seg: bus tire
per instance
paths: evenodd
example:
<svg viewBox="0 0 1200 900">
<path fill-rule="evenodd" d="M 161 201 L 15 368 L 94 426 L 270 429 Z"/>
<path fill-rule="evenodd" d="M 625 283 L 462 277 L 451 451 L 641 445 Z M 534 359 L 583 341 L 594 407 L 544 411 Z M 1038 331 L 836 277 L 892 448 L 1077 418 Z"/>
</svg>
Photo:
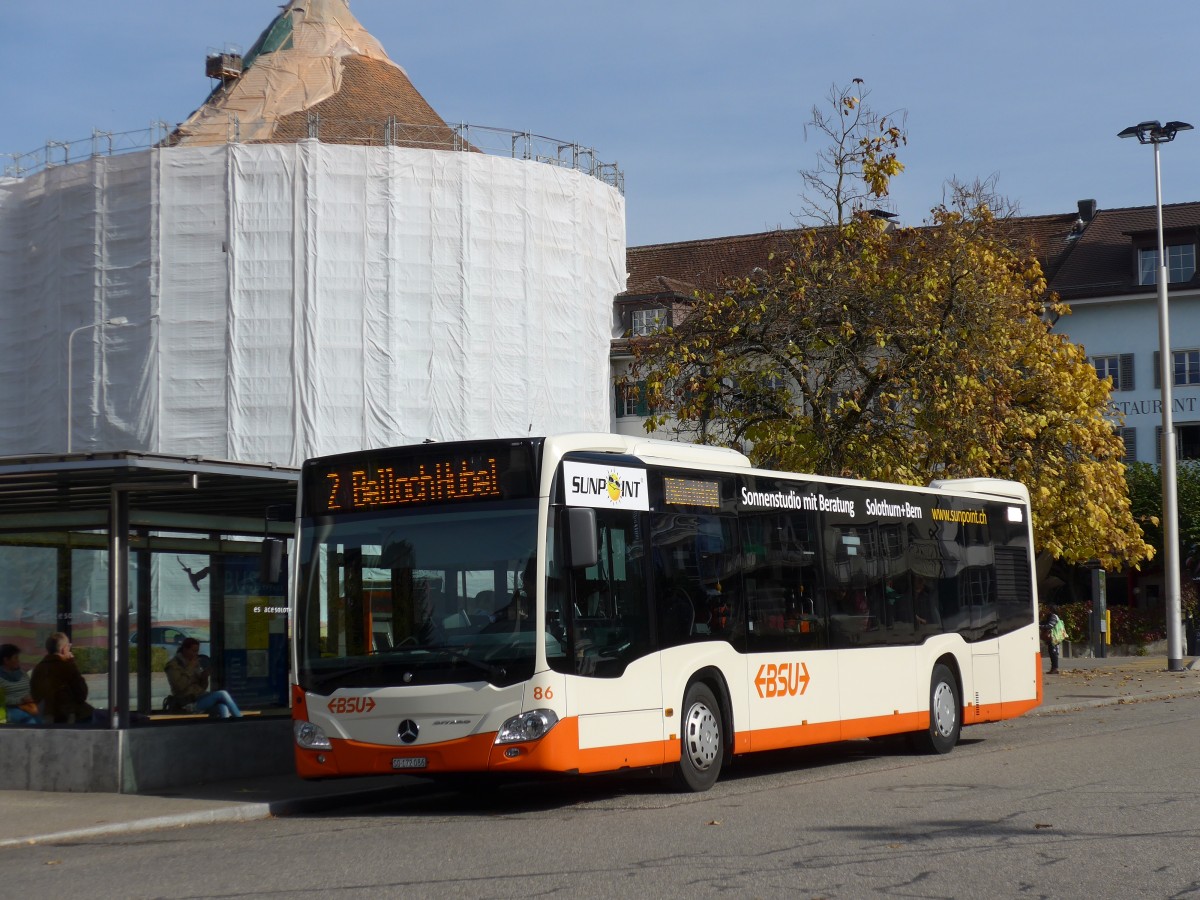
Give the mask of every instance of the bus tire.
<svg viewBox="0 0 1200 900">
<path fill-rule="evenodd" d="M 719 776 L 724 761 L 725 743 L 722 718 L 719 704 L 711 689 L 705 684 L 696 681 L 687 689 L 682 707 L 681 735 L 681 758 L 673 773 L 672 782 L 677 790 L 689 792 L 704 792 L 711 788 Z"/>
<path fill-rule="evenodd" d="M 958 742 L 962 724 L 962 707 L 957 682 L 949 668 L 939 662 L 932 669 L 929 704 L 930 720 L 928 729 L 915 735 L 916 748 L 921 752 L 935 754 L 945 754 L 950 752 Z"/>
</svg>

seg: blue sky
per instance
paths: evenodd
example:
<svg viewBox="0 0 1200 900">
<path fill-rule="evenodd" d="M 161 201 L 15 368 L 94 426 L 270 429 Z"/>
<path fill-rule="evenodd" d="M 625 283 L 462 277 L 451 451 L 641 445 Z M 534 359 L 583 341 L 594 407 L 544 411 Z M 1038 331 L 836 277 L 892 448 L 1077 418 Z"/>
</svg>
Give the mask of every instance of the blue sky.
<svg viewBox="0 0 1200 900">
<path fill-rule="evenodd" d="M 802 186 L 798 171 L 812 166 L 821 143 L 804 137 L 804 123 L 832 85 L 863 77 L 877 110 L 907 110 L 906 172 L 895 181 L 891 202 L 905 224 L 918 224 L 941 198 L 945 180 L 997 177 L 999 190 L 1028 214 L 1074 211 L 1078 199 L 1095 198 L 1103 209 L 1154 203 L 1153 151 L 1115 137 L 1121 128 L 1145 119 L 1200 121 L 1194 58 L 1200 32 L 1200 4 L 1163 0 L 1143 7 L 1072 0 L 1007 0 L 1003 3 L 772 0 L 562 3 L 353 0 L 351 8 L 446 121 L 527 130 L 595 147 L 599 160 L 618 163 L 625 173 L 628 243 L 636 245 L 736 234 L 794 225 Z M 28 152 L 51 140 L 86 138 L 94 127 L 117 132 L 182 120 L 204 100 L 210 86 L 203 69 L 206 52 L 233 44 L 248 48 L 277 12 L 281 0 L 0 0 L 0 154 Z M 1200 126 L 1162 151 L 1164 202 L 1200 201 Z"/>
</svg>

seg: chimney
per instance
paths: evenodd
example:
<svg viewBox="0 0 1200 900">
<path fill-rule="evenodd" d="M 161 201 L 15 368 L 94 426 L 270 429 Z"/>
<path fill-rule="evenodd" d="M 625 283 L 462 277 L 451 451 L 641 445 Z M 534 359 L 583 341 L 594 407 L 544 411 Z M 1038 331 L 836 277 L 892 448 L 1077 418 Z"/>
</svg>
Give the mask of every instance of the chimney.
<svg viewBox="0 0 1200 900">
<path fill-rule="evenodd" d="M 1085 223 L 1090 222 L 1094 217 L 1097 211 L 1097 201 L 1093 199 L 1079 200 L 1077 204 L 1079 218 Z"/>
</svg>

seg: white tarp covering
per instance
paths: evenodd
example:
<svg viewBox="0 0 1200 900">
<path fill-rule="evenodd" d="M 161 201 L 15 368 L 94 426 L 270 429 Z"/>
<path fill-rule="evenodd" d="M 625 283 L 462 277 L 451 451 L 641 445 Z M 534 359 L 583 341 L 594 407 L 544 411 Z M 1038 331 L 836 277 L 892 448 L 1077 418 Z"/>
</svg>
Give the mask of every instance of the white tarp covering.
<svg viewBox="0 0 1200 900">
<path fill-rule="evenodd" d="M 53 168 L 25 179 L 0 182 L 0 455 L 66 450 L 68 396 L 71 391 L 72 450 L 128 449 L 295 465 L 312 455 L 399 443 L 576 430 L 608 431 L 611 421 L 609 349 L 613 296 L 625 287 L 624 199 L 612 187 L 571 169 L 474 153 L 305 143 L 156 149 Z M 72 370 L 68 384 L 67 350 L 73 330 Z M 129 324 L 98 326 L 119 316 Z"/>
</svg>

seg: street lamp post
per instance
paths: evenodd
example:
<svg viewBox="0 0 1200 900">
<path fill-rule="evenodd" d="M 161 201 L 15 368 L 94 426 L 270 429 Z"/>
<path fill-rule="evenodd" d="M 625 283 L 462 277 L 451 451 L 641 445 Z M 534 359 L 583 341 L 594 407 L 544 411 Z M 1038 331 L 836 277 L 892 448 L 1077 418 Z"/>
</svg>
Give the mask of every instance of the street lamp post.
<svg viewBox="0 0 1200 900">
<path fill-rule="evenodd" d="M 1161 470 L 1163 501 L 1165 608 L 1168 648 L 1168 670 L 1183 671 L 1182 649 L 1181 597 L 1176 472 L 1176 449 L 1172 403 L 1173 361 L 1171 352 L 1167 293 L 1168 269 L 1164 246 L 1159 145 L 1173 140 L 1178 132 L 1193 129 L 1189 123 L 1171 121 L 1163 125 L 1156 121 L 1145 121 L 1121 131 L 1118 136 L 1122 138 L 1136 137 L 1141 144 L 1152 144 L 1154 149 L 1157 231 L 1157 292 L 1160 388 L 1162 427 Z"/>
<path fill-rule="evenodd" d="M 76 328 L 69 333 L 67 349 L 67 400 L 66 423 L 67 431 L 66 452 L 70 454 L 72 450 L 73 416 L 73 339 L 79 332 L 87 330 L 101 329 L 107 326 L 119 327 L 129 324 L 127 317 L 117 316 L 104 321 L 85 325 Z"/>
</svg>

